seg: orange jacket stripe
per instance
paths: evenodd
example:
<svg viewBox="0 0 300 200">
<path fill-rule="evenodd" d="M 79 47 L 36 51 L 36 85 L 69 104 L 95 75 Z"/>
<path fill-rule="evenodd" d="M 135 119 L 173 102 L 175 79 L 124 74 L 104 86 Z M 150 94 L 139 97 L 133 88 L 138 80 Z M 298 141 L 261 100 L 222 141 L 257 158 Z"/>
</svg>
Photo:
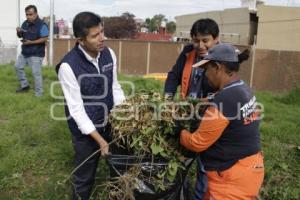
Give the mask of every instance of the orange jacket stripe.
<svg viewBox="0 0 300 200">
<path fill-rule="evenodd" d="M 185 65 L 183 71 L 181 83 L 181 98 L 185 99 L 184 98 L 188 95 L 187 94 L 189 88 L 190 78 L 192 70 L 192 65 L 193 65 L 196 53 L 195 50 L 192 50 L 191 52 L 187 54 L 187 57 Z"/>
<path fill-rule="evenodd" d="M 220 138 L 224 130 L 228 125 L 229 124 L 229 120 L 216 108 L 212 106 L 210 106 L 205 112 L 204 116 L 201 122 L 199 127 L 195 132 L 191 134 L 190 132 L 186 130 L 182 130 L 181 132 L 180 139 L 180 143 L 186 148 L 192 151 L 197 152 L 201 152 L 207 149 L 208 148 Z"/>
</svg>

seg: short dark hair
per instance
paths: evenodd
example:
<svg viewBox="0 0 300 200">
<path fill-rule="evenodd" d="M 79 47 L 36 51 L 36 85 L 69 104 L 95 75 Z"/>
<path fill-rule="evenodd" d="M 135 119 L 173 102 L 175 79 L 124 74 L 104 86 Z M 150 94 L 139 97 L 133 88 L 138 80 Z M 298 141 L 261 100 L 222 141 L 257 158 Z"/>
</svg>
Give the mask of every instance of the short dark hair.
<svg viewBox="0 0 300 200">
<path fill-rule="evenodd" d="M 33 9 L 36 14 L 37 12 L 37 7 L 34 5 L 29 5 L 25 8 L 25 12 L 26 12 L 31 9 Z"/>
<path fill-rule="evenodd" d="M 209 18 L 204 18 L 196 21 L 193 25 L 190 32 L 191 37 L 194 37 L 198 35 L 199 34 L 208 34 L 213 36 L 213 38 L 215 38 L 219 36 L 219 28 L 217 23 L 213 20 Z"/>
<path fill-rule="evenodd" d="M 89 29 L 93 27 L 98 26 L 102 21 L 99 15 L 96 14 L 91 12 L 81 12 L 76 15 L 73 21 L 73 28 L 74 36 L 78 38 L 79 37 L 86 37 L 88 34 Z"/>
</svg>

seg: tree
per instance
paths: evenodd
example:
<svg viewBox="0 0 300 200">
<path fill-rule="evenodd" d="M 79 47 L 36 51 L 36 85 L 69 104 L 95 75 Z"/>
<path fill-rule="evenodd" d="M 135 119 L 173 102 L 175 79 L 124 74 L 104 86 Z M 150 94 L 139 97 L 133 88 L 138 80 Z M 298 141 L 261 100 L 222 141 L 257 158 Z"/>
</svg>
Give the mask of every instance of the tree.
<svg viewBox="0 0 300 200">
<path fill-rule="evenodd" d="M 173 34 L 174 32 L 175 34 L 176 28 L 176 23 L 173 21 L 169 21 L 171 22 L 167 22 L 166 27 L 167 33 Z"/>
<path fill-rule="evenodd" d="M 127 13 L 124 13 L 120 16 L 106 17 L 103 18 L 104 24 L 104 26 L 105 36 L 109 38 L 118 39 L 126 39 L 133 38 L 137 32 L 137 27 L 134 18 L 135 17 L 133 14 L 126 12 Z"/>
<path fill-rule="evenodd" d="M 168 33 L 174 33 L 176 29 L 176 23 L 172 21 L 168 22 L 168 21 L 165 16 L 166 15 L 160 14 L 156 14 L 158 15 L 155 15 L 151 18 L 147 18 L 145 21 L 145 27 L 148 28 L 149 32 L 153 32 L 158 31 L 160 26 L 161 26 L 163 21 L 166 22 L 166 29 Z"/>
<path fill-rule="evenodd" d="M 151 18 L 146 18 L 145 23 L 144 21 L 144 25 L 149 31 L 150 33 L 150 28 Z"/>
<path fill-rule="evenodd" d="M 165 17 L 165 15 L 159 14 L 157 15 L 155 15 L 151 18 L 147 18 L 145 21 L 145 26 L 148 28 L 149 32 L 153 32 L 158 31 L 160 26 L 161 26 L 162 21 L 167 21 Z"/>
</svg>

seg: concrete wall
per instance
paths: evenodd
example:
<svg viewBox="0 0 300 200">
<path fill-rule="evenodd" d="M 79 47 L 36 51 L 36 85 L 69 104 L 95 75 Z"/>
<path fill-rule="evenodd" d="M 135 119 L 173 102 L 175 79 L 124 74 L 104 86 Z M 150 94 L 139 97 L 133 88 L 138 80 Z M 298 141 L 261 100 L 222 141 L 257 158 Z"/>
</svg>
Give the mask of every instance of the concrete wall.
<svg viewBox="0 0 300 200">
<path fill-rule="evenodd" d="M 182 43 L 166 43 L 152 42 L 150 46 L 150 55 L 149 53 L 150 59 L 148 73 L 161 73 L 168 72 L 175 63 L 176 60 L 181 51 L 184 46 Z"/>
<path fill-rule="evenodd" d="M 13 62 L 17 61 L 16 60 L 17 54 L 17 48 L 0 48 L 0 64 L 7 64 Z"/>
<path fill-rule="evenodd" d="M 183 37 L 190 38 L 190 30 L 194 22 L 202 18 L 211 18 L 215 20 L 219 24 L 221 41 L 226 42 L 242 45 L 248 45 L 252 39 L 253 35 L 249 35 L 253 28 L 252 26 L 256 26 L 256 24 L 251 23 L 250 18 L 250 13 L 248 8 L 236 8 L 232 9 L 227 9 L 220 11 L 215 11 L 199 13 L 194 14 L 184 15 L 176 17 L 176 22 L 177 26 L 176 31 L 176 37 Z"/>
<path fill-rule="evenodd" d="M 142 75 L 150 73 L 165 73 L 174 65 L 177 58 L 183 47 L 183 43 L 161 42 L 145 42 L 141 41 L 119 40 L 106 40 L 106 45 L 113 49 L 116 55 L 118 64 L 118 72 L 126 74 L 133 74 Z M 63 57 L 75 44 L 75 40 L 70 40 L 54 39 L 54 65 L 58 64 Z"/>
<path fill-rule="evenodd" d="M 241 64 L 239 76 L 256 90 L 279 91 L 289 90 L 296 86 L 300 86 L 300 51 L 281 51 L 256 49 L 255 54 L 252 46 L 239 45 L 238 48 L 242 51 L 247 48 L 251 50 L 250 59 Z M 166 73 L 170 71 L 182 49 L 184 45 L 183 43 L 161 42 L 148 42 L 124 40 L 109 40 L 105 43 L 112 48 L 116 54 L 118 62 L 118 72 L 120 73 L 134 75 L 144 75 L 150 73 Z M 67 51 L 73 47 L 75 40 L 58 40 L 54 40 L 54 45 L 55 49 L 54 53 L 55 65 L 67 52 Z"/>
<path fill-rule="evenodd" d="M 295 87 L 300 87 L 300 52 L 292 51 L 279 51 L 273 50 L 257 49 L 256 51 L 253 83 L 253 87 L 257 90 L 280 91 L 289 90 Z"/>
<path fill-rule="evenodd" d="M 300 51 L 300 8 L 294 7 L 265 6 L 259 6 L 257 14 L 259 18 L 258 28 L 257 43 L 257 48 L 262 49 L 282 50 L 295 51 Z"/>
<path fill-rule="evenodd" d="M 54 39 L 53 44 L 53 52 L 54 56 L 53 57 L 53 64 L 55 65 L 59 63 L 60 61 L 68 51 L 72 49 L 75 44 L 75 40 L 70 40 L 58 39 Z M 46 56 L 48 56 L 47 54 Z"/>
</svg>

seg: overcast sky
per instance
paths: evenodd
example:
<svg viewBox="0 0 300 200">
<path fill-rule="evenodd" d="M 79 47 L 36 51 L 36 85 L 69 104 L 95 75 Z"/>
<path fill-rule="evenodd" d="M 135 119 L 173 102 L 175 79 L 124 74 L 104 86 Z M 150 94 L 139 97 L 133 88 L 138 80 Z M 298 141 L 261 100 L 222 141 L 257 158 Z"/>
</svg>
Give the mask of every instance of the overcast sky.
<svg viewBox="0 0 300 200">
<path fill-rule="evenodd" d="M 71 20 L 78 12 L 85 11 L 91 11 L 95 12 L 101 16 L 113 16 L 120 15 L 125 12 L 129 12 L 133 14 L 138 18 L 145 18 L 154 16 L 156 14 L 163 14 L 170 20 L 174 19 L 175 16 L 213 10 L 220 10 L 224 8 L 229 8 L 240 7 L 240 0 L 54 0 L 55 5 L 54 10 L 57 19 L 63 18 L 69 20 Z M 50 0 L 21 0 L 21 20 L 25 19 L 24 9 L 27 5 L 32 4 L 37 5 L 39 14 L 41 17 L 49 15 Z M 271 5 L 300 6 L 300 0 L 264 0 L 265 4 Z"/>
</svg>

